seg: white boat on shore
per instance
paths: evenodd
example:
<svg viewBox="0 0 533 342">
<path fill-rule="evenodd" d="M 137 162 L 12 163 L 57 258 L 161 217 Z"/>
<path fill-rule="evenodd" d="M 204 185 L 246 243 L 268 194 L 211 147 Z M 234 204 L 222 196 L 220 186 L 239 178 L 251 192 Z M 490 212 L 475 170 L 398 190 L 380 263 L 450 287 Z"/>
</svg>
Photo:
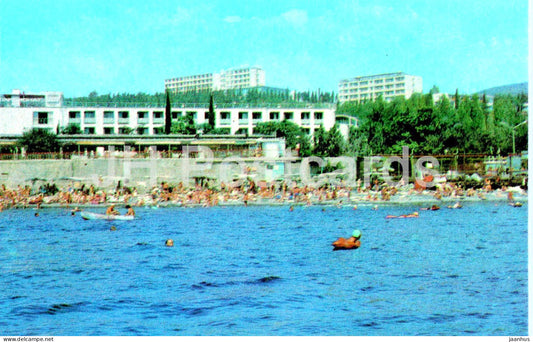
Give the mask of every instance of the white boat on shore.
<svg viewBox="0 0 533 342">
<path fill-rule="evenodd" d="M 80 214 L 81 217 L 86 220 L 99 220 L 97 219 L 104 220 L 133 220 L 135 216 L 117 215 L 109 215 L 90 212 L 86 211 L 82 211 Z"/>
</svg>

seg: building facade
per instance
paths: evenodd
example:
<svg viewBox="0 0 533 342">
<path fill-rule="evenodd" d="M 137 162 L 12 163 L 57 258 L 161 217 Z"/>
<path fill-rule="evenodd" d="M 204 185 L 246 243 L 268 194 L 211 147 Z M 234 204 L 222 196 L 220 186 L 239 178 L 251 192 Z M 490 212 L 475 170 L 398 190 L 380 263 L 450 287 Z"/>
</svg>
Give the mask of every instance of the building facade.
<svg viewBox="0 0 533 342">
<path fill-rule="evenodd" d="M 391 73 L 365 76 L 359 76 L 352 78 L 339 81 L 338 97 L 340 102 L 374 100 L 381 96 L 385 101 L 390 101 L 395 97 L 402 96 L 406 98 L 411 97 L 413 93 L 422 93 L 423 89 L 422 77 L 418 76 L 408 75 L 402 72 Z"/>
<path fill-rule="evenodd" d="M 246 67 L 244 68 L 237 68 L 225 70 L 218 73 L 210 73 L 180 77 L 165 80 L 165 89 L 176 93 L 192 91 L 227 90 L 260 87 L 265 85 L 265 71 L 258 67 Z"/>
<path fill-rule="evenodd" d="M 111 135 L 122 134 L 145 135 L 157 135 L 163 131 L 165 123 L 165 107 L 153 107 L 149 106 L 127 107 L 111 106 L 107 107 L 85 106 L 63 106 L 62 93 L 45 93 L 28 95 L 24 98 L 17 97 L 15 93 L 0 96 L 3 100 L 0 104 L 0 135 L 21 135 L 25 131 L 35 128 L 47 129 L 54 132 L 72 124 L 78 125 L 84 134 L 91 135 Z M 281 107 L 273 108 L 236 107 L 226 108 L 215 108 L 215 127 L 228 129 L 231 135 L 240 134 L 254 135 L 254 127 L 261 122 L 289 120 L 300 126 L 309 134 L 313 134 L 316 129 L 322 125 L 328 131 L 335 123 L 335 107 L 329 106 L 298 108 Z M 172 120 L 176 120 L 181 116 L 192 115 L 195 123 L 199 125 L 208 122 L 208 107 L 191 107 L 181 104 L 173 104 L 171 112 Z"/>
</svg>

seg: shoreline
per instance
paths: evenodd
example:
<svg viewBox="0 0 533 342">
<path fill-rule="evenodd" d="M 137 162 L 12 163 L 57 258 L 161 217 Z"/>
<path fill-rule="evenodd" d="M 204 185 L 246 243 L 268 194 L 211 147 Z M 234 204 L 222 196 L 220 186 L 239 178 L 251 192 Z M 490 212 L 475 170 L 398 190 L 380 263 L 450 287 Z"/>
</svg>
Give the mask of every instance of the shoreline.
<svg viewBox="0 0 533 342">
<path fill-rule="evenodd" d="M 485 198 L 480 198 L 477 196 L 466 196 L 437 199 L 432 194 L 421 194 L 413 195 L 401 194 L 393 197 L 389 200 L 370 200 L 356 196 L 349 198 L 340 198 L 333 200 L 305 202 L 290 200 L 265 199 L 251 200 L 246 204 L 241 200 L 233 200 L 224 202 L 220 202 L 216 205 L 206 205 L 206 203 L 185 203 L 170 201 L 159 202 L 156 204 L 149 204 L 139 205 L 132 203 L 125 203 L 122 201 L 109 201 L 105 203 L 73 203 L 69 204 L 59 203 L 21 204 L 5 208 L 3 210 L 16 209 L 38 209 L 61 208 L 70 210 L 88 208 L 105 208 L 113 204 L 118 208 L 122 208 L 128 205 L 137 208 L 195 208 L 232 207 L 281 207 L 285 206 L 306 207 L 320 206 L 344 208 L 359 206 L 366 207 L 396 205 L 414 205 L 418 206 L 423 205 L 451 205 L 458 202 L 463 203 L 478 203 L 482 202 L 501 203 L 509 204 L 509 199 L 505 196 L 499 196 L 495 194 L 487 193 Z M 515 202 L 528 203 L 528 194 L 515 196 Z"/>
</svg>

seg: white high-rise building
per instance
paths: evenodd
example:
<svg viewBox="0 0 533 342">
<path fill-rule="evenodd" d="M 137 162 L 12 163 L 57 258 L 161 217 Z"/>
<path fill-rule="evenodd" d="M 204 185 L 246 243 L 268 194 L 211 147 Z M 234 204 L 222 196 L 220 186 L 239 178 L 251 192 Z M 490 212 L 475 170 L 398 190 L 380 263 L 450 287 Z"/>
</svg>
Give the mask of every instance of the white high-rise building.
<svg viewBox="0 0 533 342">
<path fill-rule="evenodd" d="M 407 98 L 411 97 L 413 93 L 421 93 L 423 90 L 422 76 L 418 76 L 408 75 L 402 72 L 391 73 L 365 76 L 358 76 L 353 78 L 341 80 L 339 83 L 338 97 L 340 102 L 355 101 L 374 100 L 381 96 L 387 101 L 391 101 L 394 97 L 403 96 Z"/>
<path fill-rule="evenodd" d="M 218 73 L 211 73 L 196 75 L 180 77 L 165 80 L 165 89 L 175 93 L 191 91 L 219 90 L 240 89 L 265 86 L 265 71 L 258 67 L 244 67 L 224 70 Z"/>
</svg>

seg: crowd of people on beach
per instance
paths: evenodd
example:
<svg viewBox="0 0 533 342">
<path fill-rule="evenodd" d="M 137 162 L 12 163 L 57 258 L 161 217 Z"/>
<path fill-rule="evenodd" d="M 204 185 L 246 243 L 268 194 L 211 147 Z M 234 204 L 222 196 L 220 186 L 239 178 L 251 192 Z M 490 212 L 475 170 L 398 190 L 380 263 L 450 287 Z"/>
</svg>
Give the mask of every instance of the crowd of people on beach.
<svg viewBox="0 0 533 342">
<path fill-rule="evenodd" d="M 4 185 L 0 185 L 0 210 L 8 208 L 22 208 L 30 206 L 57 205 L 69 207 L 74 206 L 103 205 L 115 204 L 133 207 L 166 205 L 195 206 L 214 206 L 228 204 L 240 204 L 246 206 L 250 204 L 299 204 L 303 205 L 330 204 L 340 206 L 353 205 L 359 202 L 406 202 L 418 195 L 438 203 L 443 200 L 458 201 L 464 199 L 487 199 L 487 195 L 494 199 L 506 199 L 514 202 L 513 192 L 525 194 L 525 190 L 519 187 L 508 189 L 504 186 L 494 190 L 490 180 L 486 180 L 476 188 L 472 187 L 465 189 L 458 183 L 450 182 L 440 183 L 430 189 L 421 186 L 416 182 L 412 184 L 392 186 L 376 180 L 370 185 L 364 186 L 360 180 L 352 187 L 341 184 L 333 185 L 325 184 L 318 187 L 283 181 L 267 182 L 263 181 L 256 183 L 251 178 L 243 181 L 227 184 L 223 182 L 214 186 L 208 182 L 187 186 L 182 183 L 172 184 L 163 182 L 142 193 L 134 187 L 123 186 L 119 180 L 116 187 L 106 190 L 90 185 L 72 183 L 62 187 L 52 184 L 43 184 L 37 189 L 29 185 L 8 188 Z"/>
</svg>

